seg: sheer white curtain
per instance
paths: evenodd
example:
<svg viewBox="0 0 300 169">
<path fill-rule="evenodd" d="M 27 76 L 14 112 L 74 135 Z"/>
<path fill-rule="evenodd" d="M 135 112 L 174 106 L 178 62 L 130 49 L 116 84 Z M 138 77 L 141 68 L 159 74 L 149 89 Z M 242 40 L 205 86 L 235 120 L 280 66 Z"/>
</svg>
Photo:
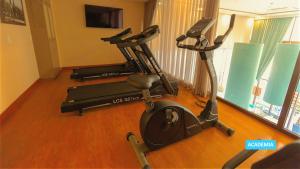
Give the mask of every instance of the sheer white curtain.
<svg viewBox="0 0 300 169">
<path fill-rule="evenodd" d="M 160 33 L 159 37 L 154 39 L 150 44 L 150 47 L 154 55 L 164 71 L 168 74 L 182 81 L 186 84 L 193 86 L 196 80 L 195 76 L 195 72 L 197 64 L 197 53 L 192 51 L 177 48 L 176 43 L 176 38 L 181 35 L 185 33 L 188 29 L 200 19 L 202 18 L 203 8 L 204 4 L 204 0 L 158 0 L 157 2 L 152 24 L 159 25 L 160 29 Z"/>
</svg>

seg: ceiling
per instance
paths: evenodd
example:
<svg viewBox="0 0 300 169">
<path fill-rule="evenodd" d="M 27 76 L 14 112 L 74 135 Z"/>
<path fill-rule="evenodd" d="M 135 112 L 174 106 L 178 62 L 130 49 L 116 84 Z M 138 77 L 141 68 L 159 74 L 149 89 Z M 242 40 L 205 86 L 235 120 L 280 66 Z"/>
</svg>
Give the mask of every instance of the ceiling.
<svg viewBox="0 0 300 169">
<path fill-rule="evenodd" d="M 226 12 L 226 11 L 237 13 L 245 15 L 260 16 L 260 15 L 264 16 L 289 15 L 300 15 L 300 0 L 220 0 L 220 9 Z M 134 1 L 146 2 L 149 0 L 136 0 Z"/>
<path fill-rule="evenodd" d="M 263 15 L 278 14 L 283 13 L 281 14 L 295 12 L 300 14 L 300 0 L 220 0 L 220 7 L 221 9 L 237 11 L 255 14 L 258 15 Z"/>
</svg>

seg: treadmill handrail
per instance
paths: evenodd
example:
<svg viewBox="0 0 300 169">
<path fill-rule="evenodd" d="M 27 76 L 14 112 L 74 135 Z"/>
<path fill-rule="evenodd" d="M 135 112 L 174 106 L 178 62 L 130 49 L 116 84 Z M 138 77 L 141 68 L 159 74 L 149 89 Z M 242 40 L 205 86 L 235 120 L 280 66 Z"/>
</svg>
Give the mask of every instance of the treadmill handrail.
<svg viewBox="0 0 300 169">
<path fill-rule="evenodd" d="M 152 40 L 154 38 L 159 35 L 160 32 L 159 29 L 158 25 L 154 25 L 147 28 L 142 32 L 141 33 L 130 37 L 120 41 L 118 44 L 119 46 L 124 48 L 128 47 L 132 47 L 147 43 L 147 42 Z"/>
<path fill-rule="evenodd" d="M 128 28 L 118 34 L 110 37 L 105 37 L 100 39 L 103 40 L 105 42 L 110 42 L 112 44 L 118 43 L 119 40 L 124 37 L 127 36 L 127 35 L 132 33 L 132 29 L 130 28 Z"/>
</svg>

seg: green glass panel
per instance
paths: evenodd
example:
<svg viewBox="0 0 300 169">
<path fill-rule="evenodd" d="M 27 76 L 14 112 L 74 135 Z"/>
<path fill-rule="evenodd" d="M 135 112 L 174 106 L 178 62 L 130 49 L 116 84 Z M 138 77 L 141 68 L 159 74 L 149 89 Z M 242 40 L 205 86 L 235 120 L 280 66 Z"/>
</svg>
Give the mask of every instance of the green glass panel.
<svg viewBox="0 0 300 169">
<path fill-rule="evenodd" d="M 255 82 L 257 72 L 260 59 L 263 48 L 263 44 L 235 43 L 233 50 L 228 79 L 224 98 L 229 101 L 243 108 L 248 109 L 250 102 L 252 90 L 253 86 Z"/>
<path fill-rule="evenodd" d="M 276 49 L 270 75 L 266 89 L 266 91 L 263 100 L 273 105 L 282 106 L 291 78 L 294 68 L 298 55 L 300 47 L 300 45 L 298 44 L 278 44 Z"/>
</svg>

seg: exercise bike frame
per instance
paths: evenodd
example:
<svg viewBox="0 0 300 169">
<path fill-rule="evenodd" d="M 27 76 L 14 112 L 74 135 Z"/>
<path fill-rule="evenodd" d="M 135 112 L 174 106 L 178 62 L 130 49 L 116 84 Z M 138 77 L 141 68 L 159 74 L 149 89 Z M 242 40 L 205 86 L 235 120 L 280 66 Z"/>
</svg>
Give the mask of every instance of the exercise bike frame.
<svg viewBox="0 0 300 169">
<path fill-rule="evenodd" d="M 204 36 L 205 32 L 214 24 L 210 23 L 204 29 L 199 32 L 187 32 L 187 36 L 183 35 L 176 39 L 177 41 L 177 47 L 187 49 L 199 52 L 199 55 L 204 62 L 207 69 L 209 73 L 210 82 L 211 86 L 211 92 L 209 96 L 209 99 L 204 109 L 197 118 L 198 118 L 200 125 L 200 129 L 199 133 L 203 129 L 211 127 L 215 127 L 220 130 L 225 134 L 229 136 L 233 135 L 234 130 L 228 127 L 224 124 L 218 120 L 217 94 L 217 77 L 213 63 L 213 58 L 212 51 L 217 48 L 221 46 L 224 41 L 233 28 L 234 25 L 235 15 L 232 15 L 229 27 L 225 34 L 217 37 L 214 42 L 214 45 L 210 46 L 208 40 Z M 151 168 L 150 167 L 149 163 L 146 158 L 146 154 L 156 149 L 149 147 L 144 143 L 140 143 L 137 139 L 133 133 L 129 132 L 127 135 L 127 139 L 130 143 L 133 148 L 138 160 L 141 165 L 143 169 Z M 149 97 L 149 91 L 150 90 L 146 89 L 142 92 L 145 99 L 146 111 L 147 112 L 155 111 L 155 106 L 156 102 L 152 102 L 151 97 Z M 189 37 L 197 39 L 195 45 L 189 45 L 180 43 Z M 203 21 L 207 23 L 209 21 L 205 20 Z M 182 139 L 187 138 L 186 136 Z"/>
</svg>

